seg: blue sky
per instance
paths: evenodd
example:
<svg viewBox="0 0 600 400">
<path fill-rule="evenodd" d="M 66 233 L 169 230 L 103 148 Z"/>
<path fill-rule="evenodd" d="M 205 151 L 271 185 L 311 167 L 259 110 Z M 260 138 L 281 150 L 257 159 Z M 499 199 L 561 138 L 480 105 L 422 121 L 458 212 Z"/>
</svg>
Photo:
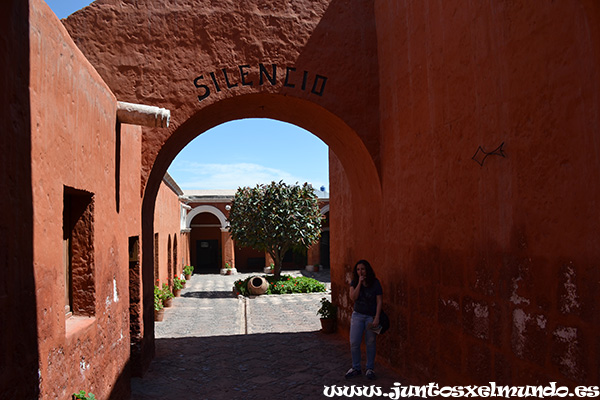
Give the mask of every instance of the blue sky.
<svg viewBox="0 0 600 400">
<path fill-rule="evenodd" d="M 228 122 L 207 131 L 195 139 L 179 153 L 170 166 L 169 173 L 183 190 L 200 189 L 235 189 L 239 186 L 253 186 L 259 183 L 266 183 L 282 180 L 289 184 L 310 182 L 316 189 L 324 185 L 329 192 L 328 171 L 328 148 L 321 140 L 307 131 L 290 124 L 272 120 L 260 119 L 247 119 Z"/>
<path fill-rule="evenodd" d="M 268 119 L 246 119 L 227 122 L 203 133 L 187 145 L 173 161 L 168 171 L 183 190 L 234 189 L 240 186 L 248 186 L 282 180 L 289 184 L 309 182 L 316 188 L 323 186 L 329 191 L 328 156 L 328 146 L 318 138 L 307 131 L 293 125 Z M 46 2 L 57 16 L 61 19 L 90 4 L 91 0 L 47 0 Z"/>
<path fill-rule="evenodd" d="M 74 12 L 90 4 L 93 1 L 87 0 L 47 0 L 45 1 L 48 5 L 60 19 L 65 18 Z"/>
</svg>

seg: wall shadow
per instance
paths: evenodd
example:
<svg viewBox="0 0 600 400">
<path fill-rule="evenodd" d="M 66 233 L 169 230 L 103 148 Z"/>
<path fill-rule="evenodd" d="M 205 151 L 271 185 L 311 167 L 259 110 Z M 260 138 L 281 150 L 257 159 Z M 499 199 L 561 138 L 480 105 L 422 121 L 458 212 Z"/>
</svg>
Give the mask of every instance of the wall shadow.
<svg viewBox="0 0 600 400">
<path fill-rule="evenodd" d="M 320 268 L 318 272 L 310 272 L 306 270 L 302 270 L 300 271 L 303 276 L 315 279 L 323 283 L 330 283 L 331 281 L 330 273 L 330 269 L 326 268 Z"/>
<path fill-rule="evenodd" d="M 375 12 L 373 0 L 331 0 L 325 12 L 297 57 L 295 64 L 299 70 L 320 71 L 328 76 L 326 91 L 318 100 L 318 104 L 324 107 L 340 117 L 359 136 L 372 159 L 379 174 L 380 172 L 380 150 L 378 141 L 373 140 L 372 132 L 379 132 L 379 71 Z M 344 159 L 344 151 L 334 151 L 338 158 Z M 346 169 L 352 165 L 351 161 L 343 163 Z M 281 91 L 284 95 L 288 92 L 284 86 Z M 307 99 L 311 99 L 315 96 L 311 94 Z M 345 67 L 342 74 L 341 66 Z M 330 150 L 335 147 L 330 144 Z M 319 132 L 312 132 L 319 136 Z"/>
<path fill-rule="evenodd" d="M 350 385 L 344 376 L 350 364 L 349 344 L 338 335 L 328 335 L 317 332 L 277 333 L 200 337 L 164 338 L 156 339 L 156 356 L 144 378 L 132 378 L 132 400 L 151 399 L 214 398 L 241 399 L 268 398 L 323 398 L 324 387 Z M 401 379 L 395 373 L 383 367 L 378 370 L 379 377 L 375 384 L 386 390 Z M 361 377 L 352 384 L 360 385 L 374 384 Z"/>
<path fill-rule="evenodd" d="M 237 297 L 233 295 L 232 289 L 228 291 L 212 291 L 192 292 L 188 292 L 181 295 L 181 297 L 188 298 L 208 299 L 209 298 L 232 298 Z"/>
<path fill-rule="evenodd" d="M 0 57 L 0 102 L 5 106 L 0 109 L 0 187 L 2 191 L 0 198 L 0 271 L 2 275 L 0 282 L 0 399 L 36 399 L 39 394 L 36 295 L 33 266 L 33 218 L 31 156 L 31 117 L 29 87 L 30 60 L 29 55 L 29 1 L 10 0 L 0 5 L 0 51 L 5 57 Z"/>
</svg>

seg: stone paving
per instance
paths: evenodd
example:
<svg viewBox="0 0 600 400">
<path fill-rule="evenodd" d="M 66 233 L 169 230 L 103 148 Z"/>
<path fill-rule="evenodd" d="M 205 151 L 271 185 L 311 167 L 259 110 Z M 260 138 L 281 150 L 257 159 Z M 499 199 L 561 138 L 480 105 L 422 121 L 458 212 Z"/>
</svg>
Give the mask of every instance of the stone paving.
<svg viewBox="0 0 600 400">
<path fill-rule="evenodd" d="M 338 335 L 327 335 L 320 332 L 320 321 L 316 314 L 323 296 L 330 298 L 330 293 L 258 296 L 247 298 L 233 296 L 233 282 L 248 274 L 227 275 L 193 275 L 180 297 L 174 299 L 174 306 L 166 309 L 164 320 L 155 323 L 156 343 L 156 356 L 144 378 L 132 378 L 132 400 L 159 399 L 163 400 L 178 399 L 273 399 L 283 397 L 290 399 L 331 398 L 324 395 L 325 386 L 377 385 L 385 392 L 401 379 L 392 371 L 376 365 L 378 380 L 370 381 L 362 376 L 347 381 L 343 376 L 351 364 L 349 344 Z M 328 273 L 304 273 L 323 280 L 329 288 Z M 300 275 L 301 271 L 285 271 L 286 274 Z"/>
</svg>

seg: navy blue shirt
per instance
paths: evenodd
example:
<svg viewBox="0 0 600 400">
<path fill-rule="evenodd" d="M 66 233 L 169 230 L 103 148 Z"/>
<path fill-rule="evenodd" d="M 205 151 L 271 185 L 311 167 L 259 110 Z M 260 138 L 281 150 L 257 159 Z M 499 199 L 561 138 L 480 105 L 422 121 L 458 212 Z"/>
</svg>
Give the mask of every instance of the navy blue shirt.
<svg viewBox="0 0 600 400">
<path fill-rule="evenodd" d="M 372 316 L 376 316 L 377 306 L 377 296 L 383 294 L 381 285 L 378 279 L 374 279 L 376 280 L 369 286 L 362 286 L 360 289 L 359 295 L 354 304 L 354 311 L 363 314 Z M 358 283 L 356 281 L 352 281 L 351 285 L 354 289 Z"/>
</svg>

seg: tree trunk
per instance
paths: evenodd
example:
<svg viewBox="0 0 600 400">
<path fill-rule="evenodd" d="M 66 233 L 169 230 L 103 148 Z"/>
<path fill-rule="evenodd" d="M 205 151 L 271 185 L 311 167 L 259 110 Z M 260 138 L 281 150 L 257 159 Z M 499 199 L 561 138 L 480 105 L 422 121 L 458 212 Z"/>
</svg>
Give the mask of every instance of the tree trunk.
<svg viewBox="0 0 600 400">
<path fill-rule="evenodd" d="M 274 259 L 274 274 L 275 280 L 279 280 L 281 274 L 282 262 L 282 258 L 278 253 L 276 258 L 275 256 Z"/>
<path fill-rule="evenodd" d="M 288 249 L 285 248 L 281 249 L 277 249 L 273 250 L 270 254 L 274 261 L 274 276 L 276 280 L 279 280 L 281 273 L 283 259 L 287 250 Z"/>
</svg>

